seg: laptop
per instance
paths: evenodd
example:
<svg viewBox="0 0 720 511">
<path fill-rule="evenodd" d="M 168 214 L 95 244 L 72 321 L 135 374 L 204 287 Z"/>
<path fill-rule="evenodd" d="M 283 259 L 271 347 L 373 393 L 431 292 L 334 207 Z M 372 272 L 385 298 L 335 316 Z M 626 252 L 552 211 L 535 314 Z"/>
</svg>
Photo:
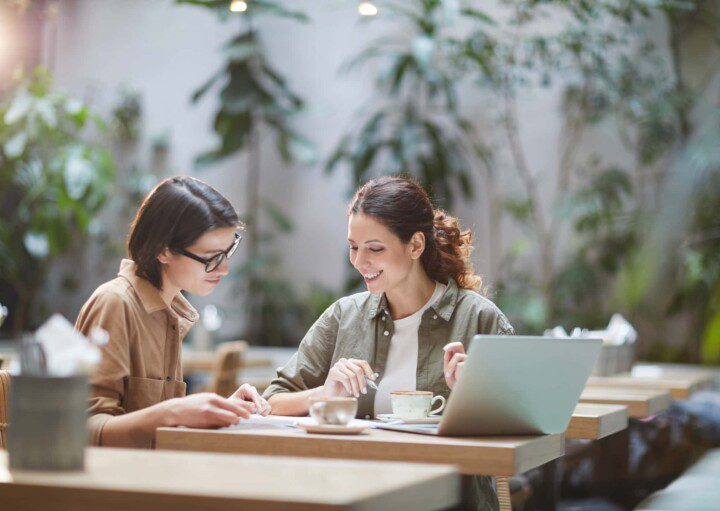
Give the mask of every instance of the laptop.
<svg viewBox="0 0 720 511">
<path fill-rule="evenodd" d="M 378 428 L 432 435 L 453 436 L 529 435 L 559 433 L 565 432 L 573 412 L 601 349 L 602 341 L 598 339 L 578 339 L 520 336 L 476 335 L 471 341 L 464 369 L 449 398 L 444 412 L 438 424 L 404 424 L 397 422 L 378 424 Z"/>
</svg>

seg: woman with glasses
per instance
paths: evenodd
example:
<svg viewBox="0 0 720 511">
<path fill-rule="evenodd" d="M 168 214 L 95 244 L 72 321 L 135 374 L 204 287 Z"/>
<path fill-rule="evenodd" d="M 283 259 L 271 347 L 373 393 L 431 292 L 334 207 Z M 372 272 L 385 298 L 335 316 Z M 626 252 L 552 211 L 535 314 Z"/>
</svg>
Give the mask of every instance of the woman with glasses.
<svg viewBox="0 0 720 511">
<path fill-rule="evenodd" d="M 93 445 L 139 447 L 151 447 L 156 428 L 164 426 L 219 427 L 235 424 L 252 413 L 268 414 L 270 407 L 253 386 L 243 385 L 229 398 L 207 393 L 185 396 L 185 384 L 182 380 L 181 342 L 199 316 L 180 291 L 204 296 L 210 294 L 228 272 L 227 259 L 233 255 L 241 239 L 237 231 L 243 226 L 230 202 L 209 185 L 191 177 L 174 177 L 161 182 L 143 201 L 130 228 L 127 245 L 130 258 L 122 260 L 118 277 L 98 287 L 82 308 L 76 322 L 76 328 L 87 335 L 96 326 L 109 332 L 109 342 L 103 349 L 102 360 L 90 378 L 91 390 L 88 424 Z"/>
</svg>

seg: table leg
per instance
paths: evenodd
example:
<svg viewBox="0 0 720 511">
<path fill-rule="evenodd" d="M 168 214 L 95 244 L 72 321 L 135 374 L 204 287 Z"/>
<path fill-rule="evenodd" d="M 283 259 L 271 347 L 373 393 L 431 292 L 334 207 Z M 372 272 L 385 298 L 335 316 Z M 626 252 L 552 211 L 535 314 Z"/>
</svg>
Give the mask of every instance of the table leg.
<svg viewBox="0 0 720 511">
<path fill-rule="evenodd" d="M 461 502 L 458 506 L 451 508 L 451 511 L 499 511 L 500 508 L 496 494 L 492 487 L 492 481 L 490 477 L 486 476 L 477 476 L 461 475 Z M 510 507 L 504 509 L 510 510 Z"/>
<path fill-rule="evenodd" d="M 510 493 L 509 478 L 507 477 L 496 477 L 497 496 L 499 505 L 499 511 L 512 511 L 512 505 Z"/>
<path fill-rule="evenodd" d="M 629 429 L 626 429 L 597 441 L 597 453 L 594 464 L 594 479 L 601 482 L 620 481 L 627 479 L 629 471 Z"/>
</svg>

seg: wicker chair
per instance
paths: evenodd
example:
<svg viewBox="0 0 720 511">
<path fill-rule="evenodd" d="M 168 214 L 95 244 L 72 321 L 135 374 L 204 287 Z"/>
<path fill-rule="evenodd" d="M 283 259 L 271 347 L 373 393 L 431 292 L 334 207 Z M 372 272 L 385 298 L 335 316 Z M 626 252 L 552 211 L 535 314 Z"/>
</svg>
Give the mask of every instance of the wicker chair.
<svg viewBox="0 0 720 511">
<path fill-rule="evenodd" d="M 7 449 L 7 428 L 8 404 L 10 393 L 10 372 L 5 370 L 0 370 L 0 448 Z"/>
<path fill-rule="evenodd" d="M 237 388 L 237 381 L 238 373 L 243 365 L 248 345 L 246 341 L 234 341 L 220 344 L 216 351 L 216 357 L 212 373 L 212 380 L 208 390 L 224 397 L 229 397 Z"/>
</svg>

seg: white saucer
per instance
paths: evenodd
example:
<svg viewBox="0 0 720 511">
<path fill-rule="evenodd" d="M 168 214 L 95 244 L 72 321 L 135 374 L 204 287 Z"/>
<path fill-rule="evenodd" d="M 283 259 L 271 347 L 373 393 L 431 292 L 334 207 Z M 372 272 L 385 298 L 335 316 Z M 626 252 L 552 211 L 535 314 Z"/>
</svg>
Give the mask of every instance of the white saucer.
<svg viewBox="0 0 720 511">
<path fill-rule="evenodd" d="M 361 433 L 368 428 L 365 425 L 357 426 L 325 425 L 297 423 L 297 426 L 309 433 L 321 434 L 356 435 Z"/>
<path fill-rule="evenodd" d="M 429 416 L 424 418 L 416 419 L 408 419 L 404 420 L 399 418 L 392 414 L 379 414 L 375 417 L 379 420 L 385 422 L 399 422 L 405 424 L 436 424 L 440 422 L 442 416 Z"/>
</svg>

